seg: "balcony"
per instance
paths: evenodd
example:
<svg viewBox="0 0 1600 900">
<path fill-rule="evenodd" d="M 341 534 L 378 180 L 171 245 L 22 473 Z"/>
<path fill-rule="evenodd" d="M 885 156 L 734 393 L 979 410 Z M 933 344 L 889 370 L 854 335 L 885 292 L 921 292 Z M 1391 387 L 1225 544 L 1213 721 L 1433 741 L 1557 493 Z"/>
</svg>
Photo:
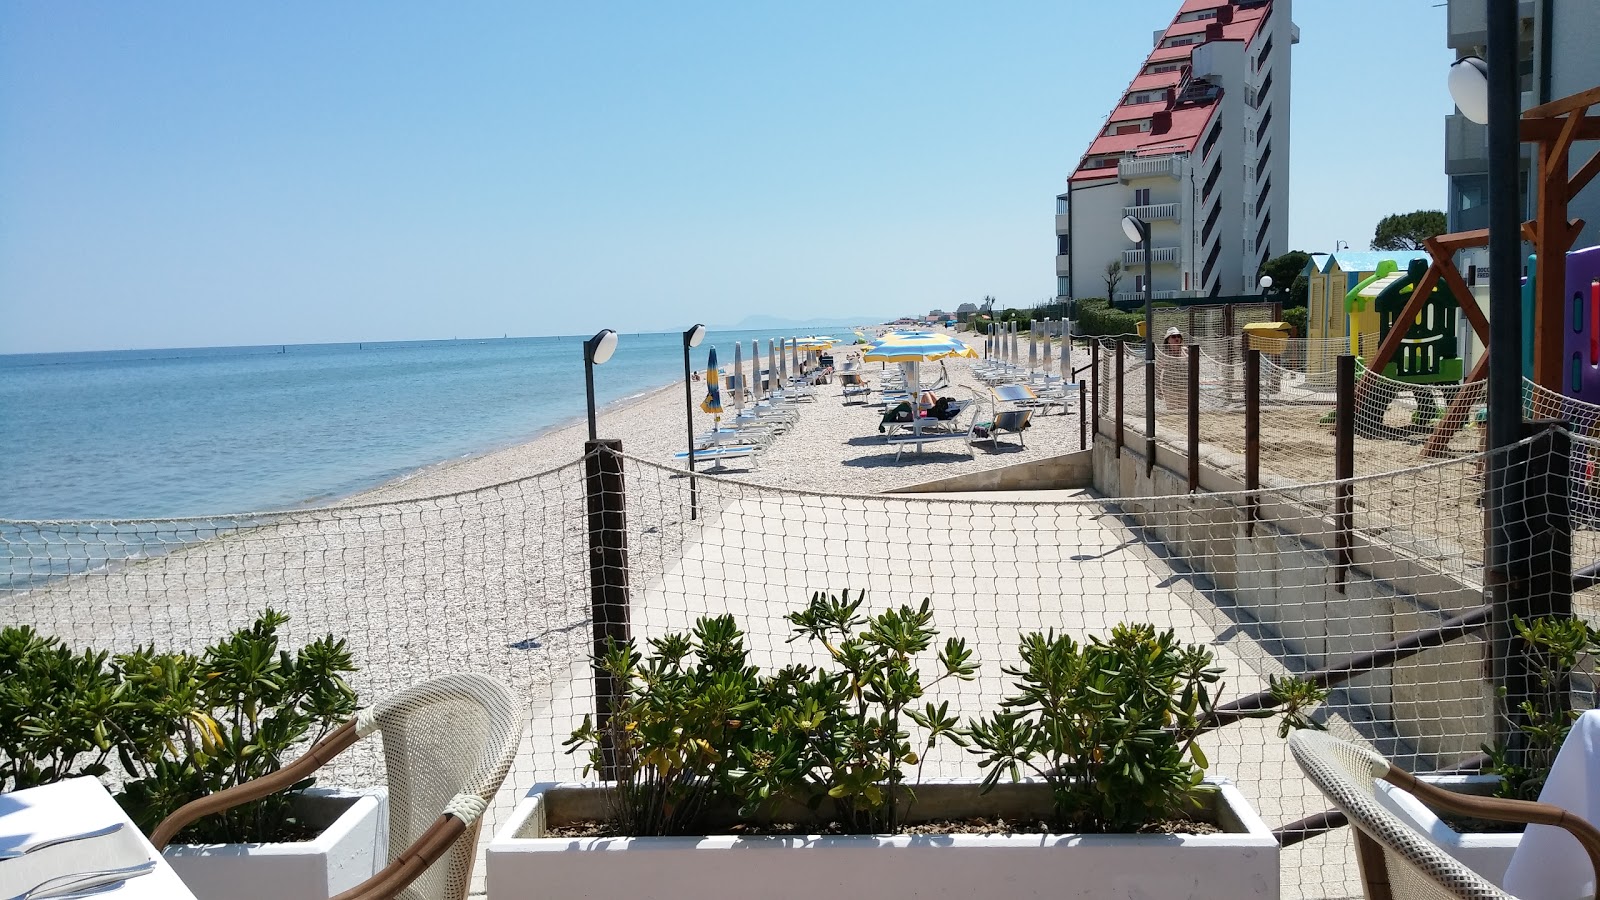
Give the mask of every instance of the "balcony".
<svg viewBox="0 0 1600 900">
<path fill-rule="evenodd" d="M 1142 303 L 1145 298 L 1143 292 L 1135 292 L 1119 291 L 1114 294 L 1114 300 L 1115 304 L 1128 305 Z M 1168 300 L 1173 300 L 1188 296 L 1193 292 L 1173 290 L 1157 290 L 1152 292 L 1151 297 L 1153 301 Z"/>
<path fill-rule="evenodd" d="M 1175 264 L 1179 262 L 1180 249 L 1176 247 L 1156 247 L 1151 250 L 1151 264 L 1158 264 L 1162 263 Z M 1125 250 L 1122 254 L 1122 261 L 1124 266 L 1144 265 L 1145 260 L 1145 250 Z"/>
<path fill-rule="evenodd" d="M 1487 127 L 1472 122 L 1457 112 L 1446 117 L 1445 154 L 1445 173 L 1451 176 L 1487 172 Z"/>
<path fill-rule="evenodd" d="M 1067 214 L 1057 214 L 1055 217 L 1055 230 L 1058 235 L 1069 233 L 1070 225 L 1069 221 L 1071 217 Z"/>
<path fill-rule="evenodd" d="M 1182 178 L 1182 157 L 1175 155 L 1165 155 L 1161 156 L 1125 158 L 1118 163 L 1118 178 L 1124 182 L 1140 178 L 1161 177 Z"/>
<path fill-rule="evenodd" d="M 1071 257 L 1068 255 L 1057 255 L 1055 258 L 1056 274 L 1059 276 L 1066 276 L 1070 275 L 1070 261 Z"/>
<path fill-rule="evenodd" d="M 1174 203 L 1131 206 L 1124 206 L 1123 211 L 1124 216 L 1134 216 L 1148 222 L 1160 220 L 1175 220 L 1178 216 L 1178 204 Z"/>
</svg>

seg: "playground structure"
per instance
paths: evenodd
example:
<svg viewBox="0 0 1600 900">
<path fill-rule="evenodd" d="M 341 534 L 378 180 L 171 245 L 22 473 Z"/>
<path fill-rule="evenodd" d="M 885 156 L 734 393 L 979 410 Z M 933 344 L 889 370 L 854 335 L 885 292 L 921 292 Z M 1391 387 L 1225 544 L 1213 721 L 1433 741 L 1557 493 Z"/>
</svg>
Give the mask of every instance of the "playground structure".
<svg viewBox="0 0 1600 900">
<path fill-rule="evenodd" d="M 1411 260 L 1424 257 L 1420 251 L 1385 252 L 1361 251 L 1345 251 L 1341 253 L 1312 255 L 1302 273 L 1307 280 L 1308 316 L 1305 338 L 1313 342 L 1312 355 L 1307 358 L 1307 370 L 1332 372 L 1335 358 L 1345 352 L 1339 345 L 1342 340 L 1348 342 L 1351 354 L 1359 356 L 1376 348 L 1376 343 L 1363 348 L 1362 340 L 1371 340 L 1376 333 L 1375 318 L 1369 327 L 1353 324 L 1346 305 L 1346 298 L 1350 291 L 1367 282 L 1385 263 L 1395 268 L 1408 266 Z"/>
</svg>

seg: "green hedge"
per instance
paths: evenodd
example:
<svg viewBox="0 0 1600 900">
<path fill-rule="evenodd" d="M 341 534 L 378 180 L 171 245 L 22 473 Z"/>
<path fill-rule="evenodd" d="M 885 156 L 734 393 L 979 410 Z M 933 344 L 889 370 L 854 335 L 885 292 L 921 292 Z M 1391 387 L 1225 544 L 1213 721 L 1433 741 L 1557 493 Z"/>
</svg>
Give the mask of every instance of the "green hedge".
<svg viewBox="0 0 1600 900">
<path fill-rule="evenodd" d="M 1289 307 L 1282 310 L 1283 320 L 1294 327 L 1296 337 L 1307 337 L 1308 309 L 1304 307 Z"/>
<path fill-rule="evenodd" d="M 1110 336 L 1136 333 L 1143 314 L 1127 312 L 1111 308 L 1109 302 L 1102 298 L 1085 298 L 1077 302 L 1077 317 L 1075 323 L 1075 333 L 1083 335 L 1100 336 Z"/>
</svg>

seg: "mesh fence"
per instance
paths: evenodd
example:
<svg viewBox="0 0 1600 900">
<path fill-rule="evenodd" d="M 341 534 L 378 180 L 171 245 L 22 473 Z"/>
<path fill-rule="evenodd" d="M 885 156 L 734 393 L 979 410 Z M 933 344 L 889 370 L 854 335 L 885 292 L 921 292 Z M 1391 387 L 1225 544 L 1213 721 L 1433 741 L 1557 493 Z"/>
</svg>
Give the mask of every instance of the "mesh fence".
<svg viewBox="0 0 1600 900">
<path fill-rule="evenodd" d="M 791 663 L 826 664 L 793 636 L 787 617 L 817 591 L 865 590 L 871 611 L 930 598 L 941 637 L 965 637 L 982 668 L 971 682 L 946 682 L 930 697 L 965 718 L 990 711 L 1010 692 L 1020 633 L 1050 629 L 1082 636 L 1105 633 L 1118 622 L 1149 622 L 1211 647 L 1227 670 L 1224 700 L 1264 690 L 1270 676 L 1328 668 L 1484 604 L 1481 492 L 1486 455 L 1465 455 L 1344 482 L 1272 486 L 1268 490 L 1102 499 L 1086 492 L 997 499 L 811 493 L 698 475 L 643 459 L 624 457 L 627 558 L 625 573 L 633 636 L 642 640 L 687 628 L 701 615 L 732 613 L 764 671 Z M 468 493 L 403 502 L 187 521 L 0 522 L 0 605 L 5 623 L 29 623 L 74 645 L 124 651 L 142 645 L 197 650 L 271 606 L 292 615 L 284 636 L 291 647 L 330 632 L 347 640 L 361 669 L 350 681 L 367 701 L 434 675 L 464 671 L 487 673 L 512 685 L 532 705 L 531 729 L 511 775 L 486 818 L 485 841 L 533 784 L 578 778 L 582 762 L 560 746 L 596 702 L 589 655 L 593 629 L 586 467 L 593 459 Z M 1316 716 L 1335 734 L 1371 745 L 1410 770 L 1435 770 L 1475 753 L 1492 733 L 1487 642 L 1470 635 L 1343 683 Z M 1272 722 L 1248 720 L 1216 730 L 1204 742 L 1215 772 L 1233 779 L 1274 828 L 1324 810 L 1328 805 L 1293 764 Z M 1347 832 L 1335 831 L 1284 850 L 1284 897 L 1344 897 L 1361 892 Z M 381 746 L 343 757 L 325 780 L 354 786 L 378 782 Z M 976 758 L 946 745 L 927 756 L 923 777 L 978 775 Z M 1201 362 L 1206 410 L 1225 413 L 1233 365 Z M 1186 387 L 1165 382 L 1166 361 L 1155 366 L 1162 412 L 1187 402 Z M 1142 408 L 1143 360 L 1125 359 L 1129 411 Z M 1600 554 L 1594 531 L 1573 537 L 1579 560 Z M 1574 459 L 1600 447 L 1579 435 Z M 1100 390 L 1103 413 L 1114 392 Z"/>
</svg>

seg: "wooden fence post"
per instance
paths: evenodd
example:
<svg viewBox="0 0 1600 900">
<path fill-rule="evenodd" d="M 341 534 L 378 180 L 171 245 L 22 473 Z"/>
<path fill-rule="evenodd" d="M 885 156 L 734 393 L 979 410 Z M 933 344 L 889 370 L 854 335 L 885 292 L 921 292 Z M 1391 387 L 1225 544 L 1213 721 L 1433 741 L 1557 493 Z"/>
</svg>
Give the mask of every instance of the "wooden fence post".
<svg viewBox="0 0 1600 900">
<path fill-rule="evenodd" d="M 585 443 L 585 476 L 592 613 L 592 667 L 594 676 L 596 725 L 602 736 L 610 735 L 608 724 L 616 694 L 621 686 L 616 685 L 603 663 L 609 643 L 626 643 L 630 638 L 629 570 L 624 477 L 621 440 L 605 439 Z M 616 778 L 615 750 L 609 737 L 602 737 L 602 780 Z"/>
<path fill-rule="evenodd" d="M 1260 486 L 1260 350 L 1249 349 L 1245 351 L 1244 364 L 1245 395 L 1244 404 L 1245 485 L 1246 491 L 1257 491 Z M 1259 496 L 1251 495 L 1247 500 L 1246 536 L 1252 535 L 1254 523 L 1259 520 Z"/>
<path fill-rule="evenodd" d="M 1187 358 L 1188 367 L 1187 376 L 1188 387 L 1187 396 L 1187 444 L 1188 466 L 1188 490 L 1192 493 L 1199 489 L 1200 467 L 1199 449 L 1200 439 L 1200 347 L 1198 343 L 1190 343 L 1187 348 L 1188 353 Z"/>
<path fill-rule="evenodd" d="M 1343 594 L 1350 562 L 1353 543 L 1354 508 L 1354 486 L 1348 481 L 1354 476 L 1355 396 L 1355 357 L 1345 354 L 1337 358 L 1337 398 L 1335 440 L 1335 490 L 1334 501 L 1335 551 L 1334 582 L 1336 589 Z"/>
<path fill-rule="evenodd" d="M 1117 341 L 1114 363 L 1115 367 L 1115 420 L 1114 424 L 1115 440 L 1115 457 L 1120 458 L 1124 442 L 1124 342 Z"/>
</svg>

